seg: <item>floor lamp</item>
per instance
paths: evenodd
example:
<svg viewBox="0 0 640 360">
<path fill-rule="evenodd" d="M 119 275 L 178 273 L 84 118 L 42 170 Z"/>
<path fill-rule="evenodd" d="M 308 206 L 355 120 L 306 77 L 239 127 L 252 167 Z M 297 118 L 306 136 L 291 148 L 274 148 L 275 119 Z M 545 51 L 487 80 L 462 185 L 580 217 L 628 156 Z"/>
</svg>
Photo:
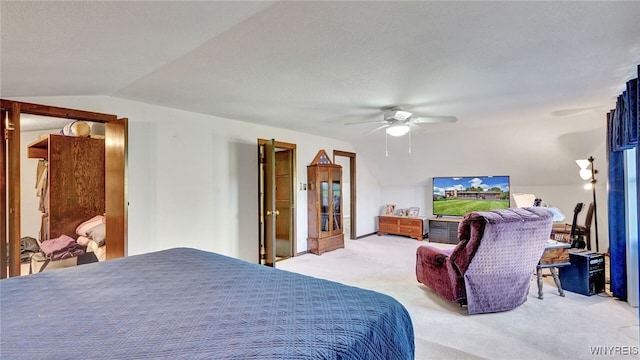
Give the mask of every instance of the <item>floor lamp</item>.
<svg viewBox="0 0 640 360">
<path fill-rule="evenodd" d="M 591 155 L 588 159 L 576 160 L 576 162 L 580 168 L 580 177 L 584 180 L 590 180 L 590 182 L 585 185 L 585 190 L 591 188 L 593 196 L 593 217 L 595 229 L 595 238 L 596 252 L 599 252 L 599 247 L 598 228 L 597 217 L 596 194 L 596 187 L 595 187 L 597 180 L 595 179 L 595 175 L 597 172 L 593 165 L 594 159 Z M 589 249 L 590 251 L 590 244 L 588 244 Z"/>
</svg>

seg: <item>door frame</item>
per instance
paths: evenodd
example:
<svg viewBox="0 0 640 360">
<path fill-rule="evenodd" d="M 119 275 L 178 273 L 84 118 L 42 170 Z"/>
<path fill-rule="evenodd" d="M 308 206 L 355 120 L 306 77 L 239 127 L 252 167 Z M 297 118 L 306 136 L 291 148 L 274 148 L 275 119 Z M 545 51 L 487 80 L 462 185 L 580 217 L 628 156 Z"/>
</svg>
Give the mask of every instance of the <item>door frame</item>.
<svg viewBox="0 0 640 360">
<path fill-rule="evenodd" d="M 275 141 L 275 150 L 279 149 L 291 151 L 290 164 L 291 169 L 290 186 L 290 197 L 291 201 L 290 206 L 290 221 L 289 219 L 291 237 L 290 250 L 292 257 L 296 256 L 297 233 L 296 228 L 297 210 L 297 193 L 295 185 L 297 180 L 297 145 L 292 143 L 288 143 L 280 141 Z M 259 231 L 258 238 L 258 263 L 262 263 L 262 258 L 261 249 L 264 238 L 263 223 L 264 225 L 264 204 L 262 200 L 264 183 L 261 183 L 262 175 L 262 166 L 264 159 L 261 158 L 261 148 L 270 140 L 259 138 L 257 139 L 258 165 L 258 202 L 259 208 L 258 227 Z"/>
<path fill-rule="evenodd" d="M 333 163 L 336 164 L 336 157 L 338 156 L 345 157 L 349 158 L 350 174 L 350 230 L 349 239 L 357 239 L 356 218 L 357 220 L 357 207 L 356 198 L 357 200 L 356 191 L 357 188 L 356 183 L 356 153 L 333 149 Z"/>
<path fill-rule="evenodd" d="M 37 104 L 1 99 L 0 103 L 3 116 L 8 116 L 11 120 L 13 128 L 7 128 L 3 122 L 2 130 L 4 134 L 2 152 L 3 163 L 10 164 L 9 173 L 1 172 L 0 184 L 3 194 L 7 193 L 6 185 L 8 182 L 10 195 L 16 197 L 15 200 L 0 197 L 3 212 L 9 208 L 9 217 L 3 221 L 2 235 L 6 234 L 9 245 L 8 262 L 6 256 L 2 256 L 0 260 L 1 273 L 0 278 L 6 277 L 6 269 L 9 265 L 9 276 L 20 276 L 20 150 L 20 136 L 14 136 L 20 133 L 20 114 L 27 114 L 58 118 L 66 118 L 72 120 L 81 120 L 105 124 L 105 198 L 106 230 L 107 238 L 111 239 L 106 250 L 106 260 L 126 256 L 128 239 L 127 234 L 128 219 L 127 208 L 128 204 L 126 183 L 127 171 L 128 118 L 119 118 L 115 115 Z M 12 137 L 12 151 L 9 156 L 4 144 L 7 137 Z"/>
</svg>

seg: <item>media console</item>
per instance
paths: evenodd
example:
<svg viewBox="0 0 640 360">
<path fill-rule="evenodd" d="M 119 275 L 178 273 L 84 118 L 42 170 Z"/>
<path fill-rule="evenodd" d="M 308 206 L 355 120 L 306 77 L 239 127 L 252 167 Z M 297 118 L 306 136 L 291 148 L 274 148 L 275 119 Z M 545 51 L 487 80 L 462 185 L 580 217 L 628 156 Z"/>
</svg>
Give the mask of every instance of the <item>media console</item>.
<svg viewBox="0 0 640 360">
<path fill-rule="evenodd" d="M 429 227 L 428 238 L 430 242 L 446 243 L 451 244 L 458 244 L 458 239 L 457 237 L 459 224 L 463 218 L 451 217 L 433 217 L 428 219 Z"/>
</svg>

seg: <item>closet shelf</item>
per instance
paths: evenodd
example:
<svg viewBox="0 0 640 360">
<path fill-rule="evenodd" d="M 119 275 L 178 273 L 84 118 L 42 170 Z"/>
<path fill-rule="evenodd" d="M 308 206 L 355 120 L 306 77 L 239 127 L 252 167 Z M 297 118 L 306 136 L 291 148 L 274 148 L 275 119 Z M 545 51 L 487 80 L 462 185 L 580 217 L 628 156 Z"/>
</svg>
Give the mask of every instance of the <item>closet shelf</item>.
<svg viewBox="0 0 640 360">
<path fill-rule="evenodd" d="M 42 138 L 35 141 L 28 145 L 27 150 L 27 157 L 30 158 L 48 159 L 48 150 L 49 136 L 47 136 Z"/>
</svg>

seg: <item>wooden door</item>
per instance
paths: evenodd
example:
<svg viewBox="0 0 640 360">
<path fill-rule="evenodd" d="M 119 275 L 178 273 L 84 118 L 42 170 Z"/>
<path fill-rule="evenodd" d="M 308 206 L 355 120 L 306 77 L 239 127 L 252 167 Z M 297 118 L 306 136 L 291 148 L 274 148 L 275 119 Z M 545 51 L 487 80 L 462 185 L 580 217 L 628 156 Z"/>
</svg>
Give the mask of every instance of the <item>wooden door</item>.
<svg viewBox="0 0 640 360">
<path fill-rule="evenodd" d="M 265 265 L 274 267 L 275 265 L 276 222 L 277 215 L 275 189 L 276 185 L 275 174 L 275 140 L 271 139 L 265 143 L 264 148 L 264 199 L 264 214 L 265 232 L 264 236 L 265 258 Z"/>
<path fill-rule="evenodd" d="M 4 184 L 3 194 L 7 194 L 6 200 L 3 196 L 3 201 L 2 208 L 4 215 L 2 216 L 5 220 L 6 228 L 3 233 L 3 240 L 0 244 L 2 247 L 2 258 L 0 262 L 2 267 L 1 278 L 20 276 L 20 225 L 21 221 L 20 210 L 20 104 L 13 103 L 8 106 L 3 107 L 3 115 L 6 116 L 7 122 L 3 136 L 3 144 L 6 138 L 6 145 L 3 152 L 3 161 L 6 165 L 6 169 L 3 165 L 3 184 L 7 183 L 6 178 L 10 179 L 8 190 Z"/>
<path fill-rule="evenodd" d="M 258 176 L 259 180 L 259 240 L 259 263 L 267 266 L 267 247 L 274 255 L 273 261 L 283 258 L 282 254 L 277 254 L 277 238 L 288 236 L 290 257 L 295 255 L 296 232 L 295 227 L 295 205 L 296 201 L 295 184 L 296 173 L 295 169 L 296 157 L 296 145 L 278 141 L 273 141 L 275 167 L 273 168 L 275 189 L 272 196 L 275 203 L 275 219 L 274 248 L 272 249 L 270 244 L 266 247 L 266 224 L 272 220 L 272 210 L 267 205 L 267 200 L 266 171 L 271 170 L 271 166 L 267 166 L 266 152 L 272 152 L 266 150 L 267 143 L 273 140 L 258 139 L 259 172 Z M 270 215 L 266 216 L 269 210 Z"/>
<path fill-rule="evenodd" d="M 0 236 L 1 241 L 0 242 L 0 279 L 7 278 L 8 255 L 7 248 L 7 200 L 6 196 L 7 192 L 6 181 L 7 175 L 6 171 L 7 167 L 7 141 L 5 135 L 7 130 L 6 127 L 6 122 L 8 114 L 6 111 L 2 110 L 0 113 L 0 164 Z"/>
<path fill-rule="evenodd" d="M 111 259 L 122 257 L 127 255 L 128 238 L 128 214 L 127 210 L 128 206 L 126 186 L 126 163 L 128 150 L 127 146 L 128 142 L 128 118 L 123 118 L 105 124 L 105 187 L 106 191 L 105 200 L 106 222 L 106 237 L 109 241 L 109 245 L 106 249 L 106 258 Z"/>
</svg>

